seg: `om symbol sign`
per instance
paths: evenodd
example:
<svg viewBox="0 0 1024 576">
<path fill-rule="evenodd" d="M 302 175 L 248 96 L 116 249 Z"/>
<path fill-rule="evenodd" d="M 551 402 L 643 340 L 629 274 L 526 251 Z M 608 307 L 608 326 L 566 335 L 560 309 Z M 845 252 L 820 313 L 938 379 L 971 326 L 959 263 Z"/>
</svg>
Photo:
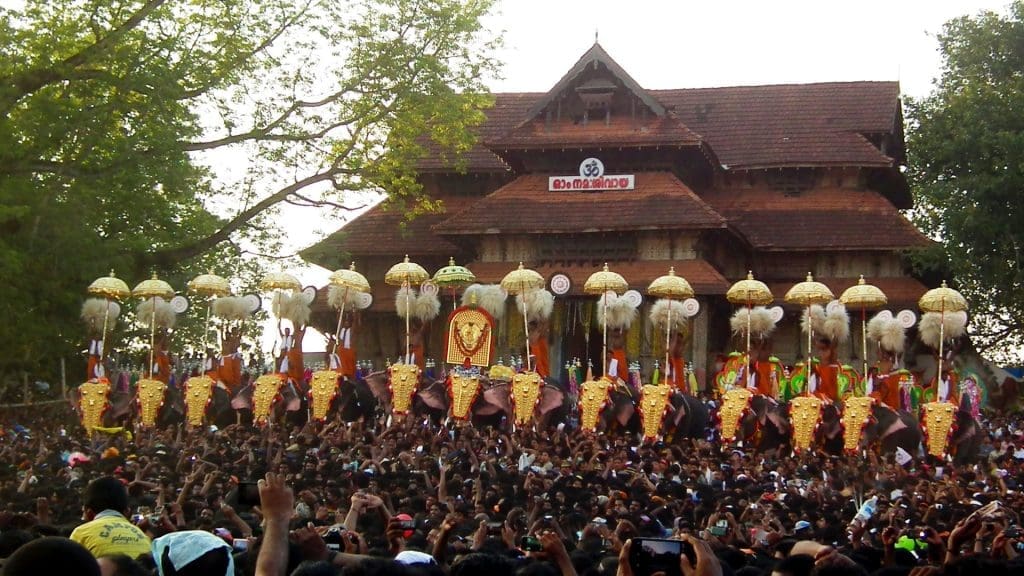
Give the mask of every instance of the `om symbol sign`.
<svg viewBox="0 0 1024 576">
<path fill-rule="evenodd" d="M 604 168 L 603 164 L 599 159 L 591 157 L 584 160 L 580 165 L 580 176 L 587 178 L 594 178 L 602 176 L 604 173 Z"/>
</svg>

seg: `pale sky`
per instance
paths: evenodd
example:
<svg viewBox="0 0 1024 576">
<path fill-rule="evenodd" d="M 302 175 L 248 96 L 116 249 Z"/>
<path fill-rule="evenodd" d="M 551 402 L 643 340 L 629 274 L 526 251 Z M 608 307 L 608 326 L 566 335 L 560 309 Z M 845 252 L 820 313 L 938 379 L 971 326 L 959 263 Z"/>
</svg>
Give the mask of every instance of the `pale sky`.
<svg viewBox="0 0 1024 576">
<path fill-rule="evenodd" d="M 548 91 L 593 43 L 596 31 L 601 45 L 642 87 L 655 89 L 860 80 L 899 80 L 903 94 L 919 97 L 927 94 L 942 65 L 935 36 L 948 19 L 985 10 L 1004 12 L 1007 4 L 1004 0 L 862 0 L 854 3 L 829 0 L 720 0 L 713 2 L 657 0 L 504 0 L 487 24 L 492 31 L 504 31 L 504 46 L 497 56 L 504 62 L 503 78 L 489 83 L 493 91 Z M 288 250 L 294 251 L 314 243 L 338 226 L 326 220 L 318 227 L 308 225 L 311 211 L 288 207 L 285 217 L 307 224 L 289 227 Z M 329 271 L 311 265 L 295 272 L 305 284 L 325 285 Z M 322 339 L 312 335 L 306 339 L 306 351 L 323 351 Z M 274 338 L 268 334 L 267 348 Z"/>
</svg>

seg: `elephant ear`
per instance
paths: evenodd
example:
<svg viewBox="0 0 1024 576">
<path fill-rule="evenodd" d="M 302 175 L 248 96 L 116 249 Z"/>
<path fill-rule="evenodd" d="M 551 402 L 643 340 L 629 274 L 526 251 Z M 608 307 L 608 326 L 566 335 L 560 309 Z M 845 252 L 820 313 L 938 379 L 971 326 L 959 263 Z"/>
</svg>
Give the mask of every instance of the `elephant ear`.
<svg viewBox="0 0 1024 576">
<path fill-rule="evenodd" d="M 542 389 L 542 394 L 538 408 L 540 414 L 545 415 L 550 412 L 557 409 L 562 406 L 565 398 L 564 392 L 557 387 L 545 385 Z"/>
<path fill-rule="evenodd" d="M 370 374 L 365 378 L 365 382 L 379 402 L 386 403 L 391 403 L 391 393 L 388 387 L 387 378 L 387 374 L 381 370 Z"/>
<path fill-rule="evenodd" d="M 416 392 L 420 399 L 430 408 L 436 410 L 446 410 L 448 406 L 447 397 L 445 393 L 445 387 L 443 384 L 439 385 L 436 384 L 428 386 Z"/>
</svg>

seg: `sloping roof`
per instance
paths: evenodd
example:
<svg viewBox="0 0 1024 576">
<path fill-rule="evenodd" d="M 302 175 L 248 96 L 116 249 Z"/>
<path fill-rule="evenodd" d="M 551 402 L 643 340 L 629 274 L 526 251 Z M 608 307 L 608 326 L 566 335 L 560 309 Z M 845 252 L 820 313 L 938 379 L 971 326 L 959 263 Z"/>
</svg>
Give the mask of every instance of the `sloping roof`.
<svg viewBox="0 0 1024 576">
<path fill-rule="evenodd" d="M 443 207 L 441 212 L 422 214 L 405 223 L 403 212 L 387 209 L 382 203 L 375 206 L 316 244 L 300 252 L 302 258 L 330 269 L 340 268 L 347 262 L 341 258 L 351 255 L 363 257 L 407 254 L 415 256 L 448 256 L 460 253 L 459 248 L 432 233 L 431 227 L 448 217 L 450 211 L 460 209 L 476 198 L 441 198 Z"/>
<path fill-rule="evenodd" d="M 528 120 L 540 113 L 544 107 L 560 96 L 575 80 L 583 74 L 589 66 L 597 67 L 598 63 L 605 65 L 610 72 L 629 90 L 633 93 L 657 116 L 664 116 L 666 112 L 665 107 L 652 96 L 650 92 L 641 87 L 599 44 L 595 43 L 553 87 L 533 105 L 529 109 L 524 120 Z"/>
<path fill-rule="evenodd" d="M 894 162 L 862 135 L 893 134 L 900 130 L 899 87 L 898 82 L 834 82 L 826 83 L 660 90 L 646 91 L 670 108 L 669 112 L 688 129 L 700 135 L 723 165 L 733 169 L 784 167 L 844 166 L 890 167 Z M 534 119 L 528 111 L 545 96 L 538 93 L 495 93 L 495 106 L 487 111 L 487 121 L 477 129 L 480 141 L 502 145 L 499 137 Z M 465 155 L 468 171 L 505 171 L 508 167 L 484 146 L 478 144 Z M 432 155 L 419 163 L 422 171 L 445 171 L 451 169 L 451 163 Z M 604 129 L 601 121 L 588 123 L 587 129 L 599 132 Z"/>
<path fill-rule="evenodd" d="M 669 267 L 674 267 L 677 275 L 686 279 L 698 295 L 713 295 L 724 294 L 730 285 L 714 266 L 703 260 L 660 260 L 616 262 L 610 264 L 610 269 L 620 274 L 631 284 L 631 288 L 635 289 L 646 295 L 646 288 L 655 279 L 668 273 Z M 569 295 L 583 295 L 583 286 L 591 274 L 601 269 L 597 266 L 550 264 L 531 265 L 527 261 L 526 266 L 538 272 L 548 281 L 553 274 L 559 273 L 567 275 L 573 283 Z M 467 265 L 481 283 L 499 283 L 506 274 L 518 267 L 518 262 L 475 262 Z"/>
<path fill-rule="evenodd" d="M 595 118 L 586 124 L 578 123 L 569 118 L 549 122 L 542 118 L 534 119 L 493 140 L 484 141 L 486 145 L 494 149 L 526 149 L 604 146 L 642 146 L 699 145 L 702 141 L 701 137 L 686 126 L 673 115 L 652 116 L 645 119 L 613 116 L 607 124 L 603 118 Z"/>
<path fill-rule="evenodd" d="M 670 172 L 644 172 L 635 174 L 636 189 L 631 191 L 584 192 L 572 191 L 549 192 L 547 174 L 526 174 L 445 220 L 443 226 L 434 226 L 434 232 L 447 235 L 476 234 L 536 233 L 541 234 L 610 231 L 628 231 L 658 229 L 694 229 L 725 228 L 725 220 Z"/>
<path fill-rule="evenodd" d="M 839 165 L 890 166 L 892 161 L 866 139 L 861 134 L 887 134 L 896 131 L 899 114 L 899 85 L 895 82 L 835 82 L 829 83 L 754 86 L 651 91 L 670 106 L 685 124 L 703 135 L 723 164 L 733 168 Z"/>
<path fill-rule="evenodd" d="M 730 226 L 740 232 L 754 248 L 762 250 L 887 250 L 926 246 L 931 242 L 881 194 L 872 190 L 814 189 L 795 195 L 789 195 L 781 191 L 768 189 L 746 189 L 742 190 L 717 190 L 706 193 L 702 198 L 729 221 Z"/>
</svg>

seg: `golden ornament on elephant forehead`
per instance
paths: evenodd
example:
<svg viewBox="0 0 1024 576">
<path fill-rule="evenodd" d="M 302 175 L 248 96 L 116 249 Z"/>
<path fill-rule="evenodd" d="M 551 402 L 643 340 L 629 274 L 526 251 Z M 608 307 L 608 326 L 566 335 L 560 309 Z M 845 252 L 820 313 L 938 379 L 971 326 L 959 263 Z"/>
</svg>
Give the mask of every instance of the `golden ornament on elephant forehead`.
<svg viewBox="0 0 1024 576">
<path fill-rule="evenodd" d="M 732 442 L 736 437 L 739 428 L 741 416 L 748 410 L 754 392 L 745 387 L 729 389 L 722 396 L 722 403 L 719 412 L 721 427 L 721 437 L 723 441 Z"/>
<path fill-rule="evenodd" d="M 793 446 L 796 451 L 810 450 L 814 440 L 814 435 L 821 416 L 822 400 L 814 396 L 801 396 L 791 399 L 790 404 L 790 415 L 793 432 Z"/>
<path fill-rule="evenodd" d="M 394 414 L 405 414 L 409 412 L 412 406 L 413 395 L 416 391 L 421 370 L 416 364 L 393 364 L 388 368 L 389 378 L 389 385 L 392 395 L 392 410 Z"/>
<path fill-rule="evenodd" d="M 654 385 L 647 384 L 641 388 L 640 412 L 644 440 L 653 439 L 658 437 L 665 412 L 668 405 L 671 389 L 668 384 Z"/>
<path fill-rule="evenodd" d="M 466 420 L 481 388 L 481 384 L 479 375 L 469 374 L 456 374 L 451 375 L 449 393 L 451 400 L 451 413 L 454 418 L 461 420 Z"/>
<path fill-rule="evenodd" d="M 279 374 L 265 374 L 256 380 L 253 393 L 253 404 L 254 420 L 257 425 L 264 425 L 269 421 L 271 413 L 272 406 L 281 388 L 285 383 L 285 378 Z"/>
<path fill-rule="evenodd" d="M 312 373 L 309 394 L 311 401 L 311 409 L 313 418 L 321 421 L 326 419 L 331 403 L 337 395 L 339 386 L 338 383 L 339 373 L 332 370 L 321 370 Z"/>
<path fill-rule="evenodd" d="M 949 439 L 955 423 L 955 406 L 948 402 L 931 402 L 923 405 L 924 417 L 925 448 L 929 454 L 938 458 L 942 458 L 946 455 Z"/>
<path fill-rule="evenodd" d="M 79 390 L 80 397 L 79 406 L 81 412 L 82 424 L 90 437 L 94 429 L 98 427 L 102 424 L 102 416 L 107 407 L 108 403 L 109 385 L 105 382 L 87 382 L 80 385 Z"/>
<path fill-rule="evenodd" d="M 535 372 L 522 372 L 515 375 L 512 380 L 511 396 L 515 425 L 522 426 L 528 424 L 532 420 L 535 408 L 539 402 L 543 385 L 543 381 L 540 375 Z"/>
<path fill-rule="evenodd" d="M 581 429 L 592 433 L 596 431 L 600 415 L 610 399 L 610 391 L 613 385 L 608 379 L 604 378 L 599 380 L 584 382 L 580 388 L 580 397 L 579 401 L 581 417 Z"/>
<path fill-rule="evenodd" d="M 452 313 L 449 318 L 448 334 L 446 350 L 446 362 L 450 364 L 464 365 L 468 358 L 470 366 L 486 367 L 490 365 L 493 346 L 493 321 L 486 312 L 476 308 L 462 308 Z"/>
<path fill-rule="evenodd" d="M 185 398 L 186 420 L 190 426 L 202 426 L 207 407 L 212 399 L 212 393 L 215 382 L 211 377 L 204 375 L 189 378 L 185 383 Z"/>
<path fill-rule="evenodd" d="M 163 404 L 165 398 L 166 384 L 160 381 L 151 379 L 140 379 L 137 384 L 137 399 L 139 406 L 141 424 L 145 426 L 155 426 L 159 411 Z"/>
<path fill-rule="evenodd" d="M 869 396 L 847 398 L 844 405 L 842 418 L 844 449 L 847 453 L 852 453 L 858 450 L 863 431 L 872 417 L 872 409 L 875 403 L 875 399 Z"/>
</svg>

